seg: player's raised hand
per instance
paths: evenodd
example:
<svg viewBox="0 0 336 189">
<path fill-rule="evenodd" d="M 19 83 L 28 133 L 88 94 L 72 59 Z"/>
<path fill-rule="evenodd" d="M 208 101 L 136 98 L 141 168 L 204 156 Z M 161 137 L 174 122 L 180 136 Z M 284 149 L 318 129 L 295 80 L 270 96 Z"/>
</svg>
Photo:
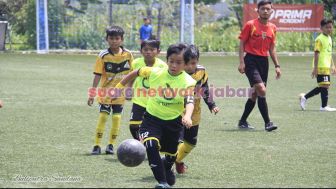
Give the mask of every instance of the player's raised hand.
<svg viewBox="0 0 336 189">
<path fill-rule="evenodd" d="M 245 73 L 245 63 L 240 63 L 238 67 L 238 71 L 242 74 Z"/>
<path fill-rule="evenodd" d="M 214 113 L 215 115 L 221 110 L 216 106 L 212 108 L 214 109 L 211 110 L 211 113 Z"/>
<path fill-rule="evenodd" d="M 317 76 L 317 72 L 318 72 L 317 68 L 313 68 L 312 75 L 311 73 L 312 77 L 312 78 L 316 78 Z"/>
<path fill-rule="evenodd" d="M 182 119 L 182 123 L 186 128 L 190 128 L 192 125 L 192 121 L 190 117 L 188 116 L 183 116 Z"/>
<path fill-rule="evenodd" d="M 281 75 L 281 71 L 280 67 L 276 67 L 275 71 L 276 73 L 276 79 L 280 79 Z"/>
<path fill-rule="evenodd" d="M 93 102 L 94 102 L 94 98 L 93 97 L 89 97 L 87 103 L 89 106 L 92 106 Z"/>
</svg>

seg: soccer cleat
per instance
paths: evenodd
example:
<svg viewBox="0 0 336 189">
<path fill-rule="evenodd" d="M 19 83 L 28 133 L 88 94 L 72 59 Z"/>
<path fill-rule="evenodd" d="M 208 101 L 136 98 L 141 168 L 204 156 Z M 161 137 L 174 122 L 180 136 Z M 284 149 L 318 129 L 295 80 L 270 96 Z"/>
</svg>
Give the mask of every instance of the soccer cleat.
<svg viewBox="0 0 336 189">
<path fill-rule="evenodd" d="M 265 125 L 265 130 L 270 132 L 271 131 L 278 129 L 277 128 L 277 126 L 272 123 L 274 122 L 270 122 L 266 124 Z"/>
<path fill-rule="evenodd" d="M 171 188 L 169 184 L 165 183 L 160 183 L 156 185 L 155 188 Z"/>
<path fill-rule="evenodd" d="M 300 105 L 302 110 L 305 110 L 305 106 L 307 99 L 306 100 L 305 95 L 306 94 L 302 93 L 300 95 L 299 101 L 300 99 Z"/>
<path fill-rule="evenodd" d="M 178 174 L 184 174 L 186 172 L 187 168 L 187 166 L 183 163 L 185 162 L 177 163 L 179 162 L 175 162 L 176 170 Z"/>
<path fill-rule="evenodd" d="M 111 144 L 107 145 L 106 150 L 105 149 L 106 154 L 114 154 L 113 146 L 114 145 Z"/>
<path fill-rule="evenodd" d="M 336 111 L 336 108 L 332 108 L 328 106 L 324 107 L 320 107 L 320 111 L 322 111 L 331 112 Z"/>
<path fill-rule="evenodd" d="M 169 169 L 166 168 L 166 166 L 168 163 L 167 164 L 166 160 L 164 156 L 162 159 L 165 169 L 167 183 L 171 186 L 173 186 L 175 184 L 176 180 L 176 176 L 173 170 L 173 167 L 172 167 Z"/>
<path fill-rule="evenodd" d="M 101 150 L 100 146 L 96 145 L 97 146 L 94 146 L 92 151 L 91 154 L 92 155 L 97 155 L 101 154 Z"/>
<path fill-rule="evenodd" d="M 240 129 L 253 129 L 255 128 L 251 126 L 247 121 L 243 121 L 239 120 L 238 127 Z"/>
</svg>

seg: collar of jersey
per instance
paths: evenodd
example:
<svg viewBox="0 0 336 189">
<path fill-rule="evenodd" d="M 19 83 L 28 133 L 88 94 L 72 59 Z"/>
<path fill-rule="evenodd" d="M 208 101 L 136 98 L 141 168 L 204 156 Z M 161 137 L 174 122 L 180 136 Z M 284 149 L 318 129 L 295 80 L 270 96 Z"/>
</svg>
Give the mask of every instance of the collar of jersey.
<svg viewBox="0 0 336 189">
<path fill-rule="evenodd" d="M 110 48 L 108 48 L 108 52 L 114 56 L 115 55 Z M 121 54 L 123 54 L 124 50 L 124 48 L 125 47 L 121 46 L 120 47 L 122 50 Z"/>
</svg>

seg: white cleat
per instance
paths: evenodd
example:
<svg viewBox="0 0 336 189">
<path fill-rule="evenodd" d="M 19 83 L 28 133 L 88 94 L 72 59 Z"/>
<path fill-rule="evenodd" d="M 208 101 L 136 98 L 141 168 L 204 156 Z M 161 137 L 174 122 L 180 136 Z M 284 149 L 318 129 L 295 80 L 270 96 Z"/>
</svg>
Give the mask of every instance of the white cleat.
<svg viewBox="0 0 336 189">
<path fill-rule="evenodd" d="M 305 110 L 305 106 L 307 99 L 306 100 L 305 95 L 306 94 L 302 93 L 299 95 L 300 97 L 299 96 L 300 104 L 302 110 Z"/>
<path fill-rule="evenodd" d="M 336 108 L 332 108 L 328 106 L 324 107 L 320 107 L 320 111 L 324 111 L 331 112 L 336 111 Z"/>
</svg>

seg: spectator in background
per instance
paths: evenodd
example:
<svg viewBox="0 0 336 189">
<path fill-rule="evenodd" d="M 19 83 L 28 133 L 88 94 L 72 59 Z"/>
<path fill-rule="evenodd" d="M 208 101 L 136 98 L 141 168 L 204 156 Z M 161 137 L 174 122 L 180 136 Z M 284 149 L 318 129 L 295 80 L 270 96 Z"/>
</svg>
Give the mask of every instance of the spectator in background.
<svg viewBox="0 0 336 189">
<path fill-rule="evenodd" d="M 140 43 L 141 43 L 145 40 L 151 39 L 152 33 L 152 29 L 153 31 L 152 25 L 149 23 L 151 22 L 150 18 L 145 17 L 144 20 L 143 18 L 144 23 L 139 30 L 140 38 Z"/>
</svg>

